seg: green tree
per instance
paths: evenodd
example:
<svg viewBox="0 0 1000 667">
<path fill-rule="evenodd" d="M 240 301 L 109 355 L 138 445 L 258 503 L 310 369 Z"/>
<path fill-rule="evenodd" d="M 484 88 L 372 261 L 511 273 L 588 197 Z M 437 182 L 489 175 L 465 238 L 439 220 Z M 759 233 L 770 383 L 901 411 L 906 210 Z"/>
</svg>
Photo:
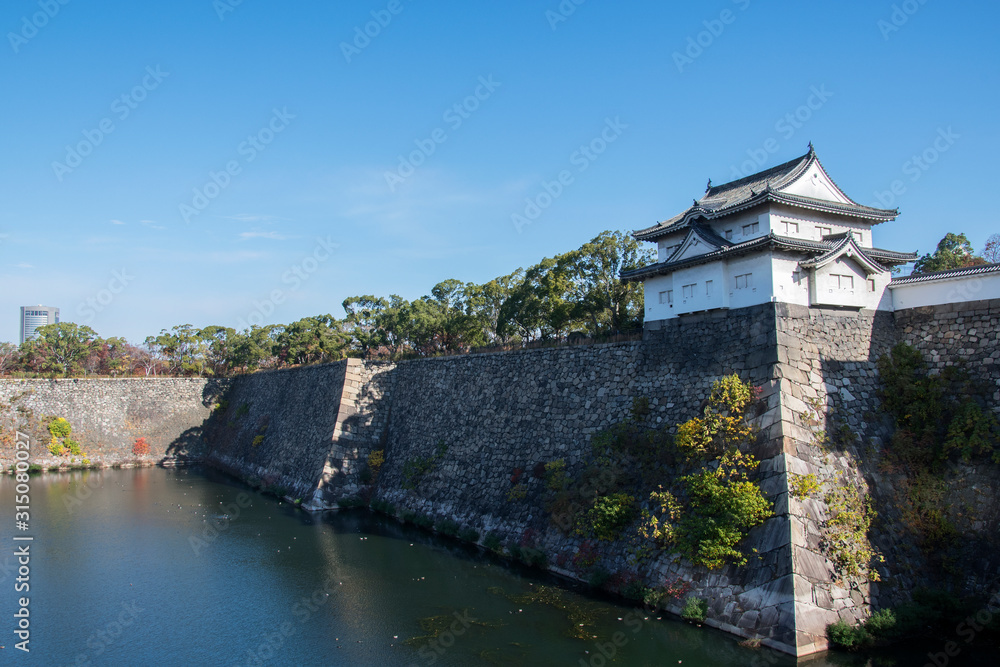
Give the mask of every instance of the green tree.
<svg viewBox="0 0 1000 667">
<path fill-rule="evenodd" d="M 88 327 L 69 322 L 56 323 L 36 328 L 37 337 L 25 342 L 22 347 L 22 352 L 33 369 L 39 372 L 58 374 L 67 377 L 81 375 L 86 371 L 84 365 L 88 358 L 99 349 L 100 341 L 98 334 Z"/>
<path fill-rule="evenodd" d="M 574 304 L 572 298 L 573 288 L 567 255 L 544 259 L 525 271 L 523 279 L 512 290 L 501 308 L 498 329 L 501 335 L 508 338 L 517 337 L 526 342 L 538 339 L 545 340 L 568 333 L 572 327 Z"/>
<path fill-rule="evenodd" d="M 397 358 L 409 343 L 410 303 L 397 295 L 390 295 L 386 308 L 376 315 L 375 325 L 381 332 L 382 340 L 389 352 L 391 358 Z"/>
<path fill-rule="evenodd" d="M 485 342 L 481 325 L 473 313 L 473 308 L 470 302 L 470 293 L 474 292 L 474 286 L 452 279 L 436 284 L 432 289 L 431 294 L 439 310 L 440 327 L 437 336 L 443 349 L 450 351 L 459 351 L 475 345 L 480 345 Z"/>
<path fill-rule="evenodd" d="M 252 372 L 268 365 L 275 357 L 274 348 L 276 344 L 276 338 L 285 328 L 278 325 L 271 325 L 263 326 L 253 325 L 250 329 L 236 333 L 230 352 L 229 367 L 235 371 Z"/>
<path fill-rule="evenodd" d="M 964 233 L 958 235 L 949 232 L 938 244 L 934 254 L 926 254 L 917 260 L 913 268 L 913 273 L 924 273 L 963 268 L 988 263 L 982 257 L 976 256 L 970 243 Z"/>
<path fill-rule="evenodd" d="M 423 356 L 427 356 L 439 353 L 444 350 L 443 340 L 441 335 L 445 325 L 441 304 L 431 297 L 425 296 L 411 302 L 407 310 L 407 319 L 405 327 L 410 345 L 414 351 Z"/>
<path fill-rule="evenodd" d="M 390 304 L 386 299 L 372 295 L 350 297 L 344 300 L 342 306 L 346 313 L 346 320 L 348 332 L 355 342 L 363 357 L 369 357 L 372 351 L 385 344 L 385 331 L 379 327 L 379 319 Z"/>
<path fill-rule="evenodd" d="M 324 363 L 338 360 L 344 357 L 348 344 L 348 336 L 345 332 L 342 323 L 330 314 L 304 318 L 290 324 L 276 336 L 274 350 L 279 360 L 286 364 L 307 364 Z"/>
<path fill-rule="evenodd" d="M 622 271 L 643 267 L 653 260 L 654 252 L 650 249 L 643 249 L 632 236 L 619 232 L 605 231 L 578 249 L 568 254 L 568 262 L 575 287 L 574 292 L 579 316 L 588 321 L 593 334 L 621 332 L 641 325 L 643 313 L 643 287 L 641 283 L 622 281 L 620 275 Z"/>
<path fill-rule="evenodd" d="M 515 287 L 523 280 L 524 274 L 523 269 L 519 269 L 513 273 L 500 277 L 482 285 L 468 284 L 466 288 L 467 306 L 481 329 L 483 338 L 485 343 L 502 344 L 509 342 L 509 331 L 506 336 L 501 325 L 501 314 L 504 302 L 510 297 Z"/>
<path fill-rule="evenodd" d="M 189 324 L 174 326 L 170 331 L 165 329 L 156 337 L 147 337 L 145 343 L 155 357 L 161 360 L 167 368 L 167 372 L 174 375 L 204 375 L 206 368 L 206 361 L 205 356 L 207 345 L 200 335 L 200 331 Z"/>
<path fill-rule="evenodd" d="M 200 330 L 197 335 L 205 354 L 205 364 L 209 374 L 217 376 L 225 376 L 230 374 L 233 366 L 233 353 L 238 340 L 236 331 L 232 328 L 215 325 L 211 325 Z"/>
</svg>

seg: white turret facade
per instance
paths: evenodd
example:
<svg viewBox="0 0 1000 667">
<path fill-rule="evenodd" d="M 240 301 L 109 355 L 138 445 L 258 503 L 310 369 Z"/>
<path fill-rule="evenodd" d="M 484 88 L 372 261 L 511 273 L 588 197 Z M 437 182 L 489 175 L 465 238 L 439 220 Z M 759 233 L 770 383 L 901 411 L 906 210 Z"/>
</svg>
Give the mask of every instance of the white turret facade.
<svg viewBox="0 0 1000 667">
<path fill-rule="evenodd" d="M 774 301 L 817 307 L 892 310 L 892 299 L 888 289 L 892 267 L 914 261 L 917 255 L 875 248 L 872 237 L 873 225 L 895 219 L 899 211 L 871 208 L 854 202 L 830 179 L 811 146 L 804 156 L 762 172 L 715 187 L 710 182 L 703 196 L 682 214 L 633 234 L 637 239 L 657 243 L 657 263 L 622 274 L 624 279 L 644 282 L 646 323 L 709 310 L 740 308 Z"/>
</svg>

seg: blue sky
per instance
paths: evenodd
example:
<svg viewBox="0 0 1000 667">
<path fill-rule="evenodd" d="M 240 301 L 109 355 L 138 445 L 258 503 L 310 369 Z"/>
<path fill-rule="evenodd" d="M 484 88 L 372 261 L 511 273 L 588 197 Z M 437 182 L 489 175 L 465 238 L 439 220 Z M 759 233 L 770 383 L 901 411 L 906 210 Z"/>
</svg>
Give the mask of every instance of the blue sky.
<svg viewBox="0 0 1000 667">
<path fill-rule="evenodd" d="M 901 2 L 780 3 L 749 0 L 679 3 L 591 0 L 482 2 L 421 0 L 283 3 L 261 0 L 178 0 L 156 3 L 11 0 L 0 6 L 0 87 L 4 92 L 0 148 L 0 340 L 17 340 L 18 306 L 38 303 L 60 307 L 63 319 L 87 324 L 103 336 L 122 335 L 135 342 L 176 324 L 243 326 L 329 312 L 341 317 L 344 297 L 367 293 L 418 298 L 443 278 L 482 282 L 578 246 L 605 229 L 637 230 L 685 209 L 711 178 L 716 183 L 802 155 L 811 140 L 837 184 L 860 203 L 901 208 L 901 217 L 876 229 L 877 246 L 928 252 L 947 231 L 964 231 L 978 251 L 1000 223 L 990 206 L 998 144 L 998 7 L 995 2 Z M 511 216 L 525 214 L 528 198 L 546 205 L 529 224 L 516 226 Z"/>
</svg>

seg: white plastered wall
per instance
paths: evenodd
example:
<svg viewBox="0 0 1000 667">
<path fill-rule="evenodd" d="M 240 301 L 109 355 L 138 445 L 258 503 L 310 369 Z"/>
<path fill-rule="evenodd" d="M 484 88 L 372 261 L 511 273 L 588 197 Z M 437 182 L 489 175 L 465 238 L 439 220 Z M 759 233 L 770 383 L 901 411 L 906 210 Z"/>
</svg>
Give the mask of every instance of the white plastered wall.
<svg viewBox="0 0 1000 667">
<path fill-rule="evenodd" d="M 890 289 L 892 306 L 894 310 L 990 299 L 1000 299 L 1000 272 L 978 276 L 968 276 L 895 286 Z"/>
</svg>

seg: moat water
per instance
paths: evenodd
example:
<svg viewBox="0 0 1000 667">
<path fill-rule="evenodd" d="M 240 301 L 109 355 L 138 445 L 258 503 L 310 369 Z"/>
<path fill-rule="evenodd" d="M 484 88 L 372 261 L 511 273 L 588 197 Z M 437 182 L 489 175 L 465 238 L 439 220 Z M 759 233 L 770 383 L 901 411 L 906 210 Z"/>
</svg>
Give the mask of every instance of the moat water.
<svg viewBox="0 0 1000 667">
<path fill-rule="evenodd" d="M 682 665 L 689 667 L 797 664 L 793 658 L 768 650 L 742 648 L 732 636 L 598 597 L 554 579 L 508 565 L 481 551 L 360 511 L 311 515 L 214 473 L 198 469 L 138 469 L 49 474 L 31 477 L 29 531 L 17 531 L 13 515 L 15 488 L 11 476 L 0 476 L 0 619 L 0 665 L 380 665 Z M 924 665 L 931 647 L 910 647 L 867 656 L 828 654 L 808 660 L 809 667 Z M 15 593 L 18 576 L 13 536 L 30 535 L 30 593 Z M 16 649 L 15 613 L 21 596 L 30 597 L 30 654 Z M 948 664 L 985 664 L 966 654 Z"/>
</svg>

